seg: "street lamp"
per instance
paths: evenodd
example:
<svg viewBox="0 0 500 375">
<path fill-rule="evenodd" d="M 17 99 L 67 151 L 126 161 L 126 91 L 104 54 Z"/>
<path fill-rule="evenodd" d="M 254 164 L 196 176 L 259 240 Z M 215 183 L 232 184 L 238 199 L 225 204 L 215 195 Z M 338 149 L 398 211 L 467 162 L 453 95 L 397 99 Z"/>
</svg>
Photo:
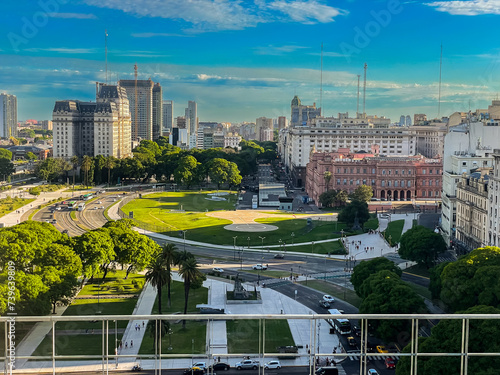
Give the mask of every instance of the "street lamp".
<svg viewBox="0 0 500 375">
<path fill-rule="evenodd" d="M 312 243 L 312 247 L 311 254 L 313 254 L 314 246 L 314 241 L 310 242 Z"/>
<path fill-rule="evenodd" d="M 233 239 L 234 240 L 233 243 L 234 252 L 233 253 L 233 260 L 235 260 L 236 243 L 236 240 L 238 236 L 234 236 Z"/>
<path fill-rule="evenodd" d="M 248 247 L 249 249 L 250 237 L 247 237 L 248 245 Z"/>
<path fill-rule="evenodd" d="M 183 235 L 184 245 L 183 244 L 184 248 L 184 252 L 186 250 L 185 247 L 185 243 L 186 245 L 185 240 L 185 235 L 187 231 L 188 230 L 182 230 Z"/>
<path fill-rule="evenodd" d="M 173 331 L 169 328 L 168 332 L 166 333 L 168 333 L 169 341 L 169 345 L 168 350 L 172 350 L 173 349 L 171 345 L 171 336 L 173 333 Z"/>
<path fill-rule="evenodd" d="M 293 231 L 291 234 L 292 242 L 292 247 L 294 243 L 294 239 L 295 235 Z"/>
<path fill-rule="evenodd" d="M 293 279 L 293 267 L 291 268 L 291 272 L 290 277 L 292 281 Z"/>
<path fill-rule="evenodd" d="M 263 242 L 266 237 L 263 237 L 259 236 L 259 237 L 262 241 L 262 249 L 263 247 Z"/>
</svg>

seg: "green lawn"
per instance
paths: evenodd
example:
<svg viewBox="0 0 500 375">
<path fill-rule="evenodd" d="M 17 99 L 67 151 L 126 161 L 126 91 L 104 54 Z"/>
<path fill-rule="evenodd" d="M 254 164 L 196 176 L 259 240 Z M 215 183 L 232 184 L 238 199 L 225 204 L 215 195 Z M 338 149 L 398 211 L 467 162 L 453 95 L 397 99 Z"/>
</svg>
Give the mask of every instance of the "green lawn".
<svg viewBox="0 0 500 375">
<path fill-rule="evenodd" d="M 345 250 L 340 241 L 331 241 L 333 242 L 319 243 L 315 243 L 314 246 L 311 244 L 289 247 L 287 247 L 287 252 L 301 252 L 305 253 L 312 252 L 319 254 L 345 254 Z"/>
<path fill-rule="evenodd" d="M 307 286 L 319 291 L 329 294 L 338 299 L 343 300 L 358 308 L 361 304 L 362 300 L 353 290 L 334 284 L 319 280 L 300 281 L 299 283 Z"/>
<path fill-rule="evenodd" d="M 56 335 L 56 355 L 100 355 L 102 352 L 102 337 L 100 333 L 96 334 L 85 334 L 71 335 Z M 48 334 L 32 355 L 35 356 L 49 356 L 52 352 L 52 335 Z M 108 347 L 108 353 L 114 355 L 115 341 L 114 326 L 109 328 Z M 118 332 L 117 340 L 121 340 L 122 334 Z"/>
<path fill-rule="evenodd" d="M 165 286 L 162 290 L 162 314 L 184 313 L 184 282 L 173 281 L 171 285 L 171 308 L 168 307 L 167 289 Z M 204 287 L 196 289 L 190 289 L 188 303 L 187 313 L 197 313 L 196 304 L 206 304 L 208 300 L 208 289 Z M 152 314 L 158 314 L 158 298 L 157 296 L 153 309 Z"/>
<path fill-rule="evenodd" d="M 399 243 L 404 225 L 405 221 L 403 218 L 402 220 L 390 221 L 392 222 L 388 223 L 387 229 L 383 232 L 386 240 L 389 242 L 390 239 L 390 245 L 395 245 Z"/>
<path fill-rule="evenodd" d="M 226 325 L 228 344 L 228 352 L 233 354 L 240 353 L 259 353 L 259 320 L 227 320 Z M 265 353 L 275 353 L 278 346 L 291 346 L 295 345 L 287 320 L 269 320 L 265 322 Z"/>
<path fill-rule="evenodd" d="M 26 205 L 35 200 L 36 199 L 31 199 L 15 198 L 7 197 L 9 198 L 0 199 L 0 217 L 1 217 Z"/>
<path fill-rule="evenodd" d="M 92 296 L 97 296 L 98 294 L 102 296 L 107 295 L 115 295 L 138 294 L 141 292 L 144 284 L 144 275 L 134 273 L 130 273 L 127 279 L 125 280 L 126 271 L 123 270 L 109 271 L 103 284 L 101 278 L 95 276 L 92 282 L 87 282 L 84 288 L 80 291 L 79 296 L 91 295 Z"/>
</svg>

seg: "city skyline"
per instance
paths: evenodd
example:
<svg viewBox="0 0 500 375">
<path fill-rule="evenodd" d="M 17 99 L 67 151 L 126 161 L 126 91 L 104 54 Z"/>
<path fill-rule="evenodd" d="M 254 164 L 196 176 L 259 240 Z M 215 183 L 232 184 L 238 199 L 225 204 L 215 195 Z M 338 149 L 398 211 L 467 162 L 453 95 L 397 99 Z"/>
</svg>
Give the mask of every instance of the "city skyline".
<svg viewBox="0 0 500 375">
<path fill-rule="evenodd" d="M 396 123 L 403 114 L 425 113 L 430 118 L 437 117 L 440 50 L 443 44 L 443 63 L 440 116 L 457 111 L 486 107 L 500 90 L 497 68 L 500 55 L 492 33 L 499 15 L 500 0 L 438 1 L 419 3 L 411 1 L 352 1 L 286 0 L 244 2 L 199 0 L 187 2 L 176 0 L 161 2 L 150 0 L 123 1 L 109 0 L 46 0 L 37 2 L 3 4 L 0 50 L 3 62 L 0 68 L 0 91 L 18 96 L 19 119 L 50 119 L 54 101 L 68 99 L 95 100 L 94 81 L 105 82 L 104 34 L 108 31 L 108 83 L 113 84 L 119 79 L 133 79 L 133 64 L 139 65 L 139 79 L 151 79 L 163 86 L 163 99 L 177 101 L 174 117 L 181 116 L 189 100 L 197 102 L 200 121 L 254 122 L 260 117 L 290 116 L 290 101 L 297 94 L 304 104 L 322 106 L 322 114 L 329 117 L 347 111 L 354 117 L 356 110 L 357 74 L 363 76 L 363 63 L 368 63 L 366 103 L 366 114 L 390 117 Z M 320 97 L 321 48 L 323 44 L 323 93 Z"/>
</svg>

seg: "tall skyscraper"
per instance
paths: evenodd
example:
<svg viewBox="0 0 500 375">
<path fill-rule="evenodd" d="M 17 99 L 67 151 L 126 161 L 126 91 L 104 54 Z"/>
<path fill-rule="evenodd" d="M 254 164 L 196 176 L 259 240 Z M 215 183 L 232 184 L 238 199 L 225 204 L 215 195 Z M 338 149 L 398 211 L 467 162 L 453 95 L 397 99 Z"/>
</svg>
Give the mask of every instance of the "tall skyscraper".
<svg viewBox="0 0 500 375">
<path fill-rule="evenodd" d="M 288 125 L 288 121 L 286 117 L 284 116 L 279 116 L 278 119 L 278 130 L 280 130 L 286 128 Z"/>
<path fill-rule="evenodd" d="M 163 120 L 162 121 L 163 111 L 162 88 L 159 83 L 155 83 L 152 93 L 153 95 L 153 101 L 152 105 L 153 113 L 152 119 L 153 123 L 152 128 L 153 126 L 153 133 L 152 140 L 155 141 L 161 136 L 162 132 L 162 128 Z"/>
<path fill-rule="evenodd" d="M 406 119 L 405 115 L 401 115 L 400 118 L 399 126 L 406 126 Z"/>
<path fill-rule="evenodd" d="M 132 139 L 135 141 L 139 139 L 153 140 L 153 92 L 154 82 L 150 79 L 146 80 L 137 80 L 137 87 L 135 80 L 119 80 L 119 86 L 125 88 L 130 105 L 130 110 L 132 126 Z M 137 101 L 136 98 L 136 92 L 137 94 Z"/>
<path fill-rule="evenodd" d="M 412 123 L 411 118 L 408 114 L 406 117 L 406 126 L 412 126 Z"/>
<path fill-rule="evenodd" d="M 256 119 L 256 136 L 258 141 L 272 141 L 273 139 L 273 119 L 264 117 L 261 117 Z"/>
<path fill-rule="evenodd" d="M 17 126 L 17 96 L 3 93 L 0 96 L 0 137 L 6 138 L 13 137 L 17 137 L 18 133 Z"/>
<path fill-rule="evenodd" d="M 129 107 L 129 103 L 125 89 L 119 86 L 101 84 L 97 86 L 96 102 L 83 102 L 76 100 L 56 101 L 53 113 L 53 149 L 54 157 L 60 157 L 68 159 L 75 155 L 81 157 L 85 155 L 92 156 L 100 155 L 121 158 L 131 156 L 131 121 Z"/>
<path fill-rule="evenodd" d="M 189 133 L 191 134 L 195 134 L 196 136 L 198 126 L 197 107 L 197 103 L 194 101 L 188 101 L 188 107 L 187 107 L 185 112 L 186 120 L 189 120 Z"/>
<path fill-rule="evenodd" d="M 172 130 L 174 122 L 173 111 L 174 113 L 174 102 L 171 100 L 164 100 L 163 103 L 163 130 Z"/>
</svg>

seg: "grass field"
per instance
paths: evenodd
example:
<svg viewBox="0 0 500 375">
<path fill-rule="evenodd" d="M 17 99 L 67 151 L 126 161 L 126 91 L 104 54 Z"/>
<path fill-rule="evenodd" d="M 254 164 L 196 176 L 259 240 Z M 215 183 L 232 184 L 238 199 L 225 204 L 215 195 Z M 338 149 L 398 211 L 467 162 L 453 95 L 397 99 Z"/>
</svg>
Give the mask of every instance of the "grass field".
<svg viewBox="0 0 500 375">
<path fill-rule="evenodd" d="M 394 246 L 395 245 L 399 243 L 404 225 L 405 221 L 403 218 L 402 220 L 398 220 L 392 221 L 388 224 L 387 229 L 383 232 L 384 234 L 385 239 L 389 242 L 390 239 L 390 244 Z M 391 238 L 388 237 L 390 236 Z"/>
<path fill-rule="evenodd" d="M 102 296 L 109 295 L 115 295 L 138 294 L 140 293 L 144 284 L 144 275 L 134 273 L 130 273 L 127 279 L 125 280 L 126 271 L 122 270 L 115 271 L 109 271 L 103 284 L 101 278 L 95 276 L 92 282 L 88 282 L 80 292 L 78 296 L 97 296 L 98 294 Z"/>
<path fill-rule="evenodd" d="M 26 205 L 35 200 L 36 199 L 31 199 L 15 198 L 7 197 L 9 198 L 0 199 L 0 217 L 1 217 Z"/>
<path fill-rule="evenodd" d="M 312 288 L 325 293 L 325 294 L 329 294 L 338 299 L 343 300 L 358 308 L 361 304 L 362 300 L 353 290 L 334 284 L 319 280 L 308 280 L 299 282 L 300 284 L 305 285 Z M 331 307 L 335 309 L 335 306 Z"/>
<path fill-rule="evenodd" d="M 228 346 L 228 352 L 234 354 L 241 353 L 245 354 L 250 353 L 259 353 L 259 320 L 228 320 L 226 323 Z M 278 346 L 291 346 L 295 345 L 287 320 L 269 320 L 265 322 L 265 351 L 268 353 L 275 353 Z"/>
<path fill-rule="evenodd" d="M 300 252 L 306 253 L 313 252 L 319 254 L 345 254 L 345 249 L 339 241 L 331 241 L 333 242 L 319 243 L 315 243 L 314 245 L 310 244 L 290 247 L 287 247 L 287 251 Z"/>
</svg>

